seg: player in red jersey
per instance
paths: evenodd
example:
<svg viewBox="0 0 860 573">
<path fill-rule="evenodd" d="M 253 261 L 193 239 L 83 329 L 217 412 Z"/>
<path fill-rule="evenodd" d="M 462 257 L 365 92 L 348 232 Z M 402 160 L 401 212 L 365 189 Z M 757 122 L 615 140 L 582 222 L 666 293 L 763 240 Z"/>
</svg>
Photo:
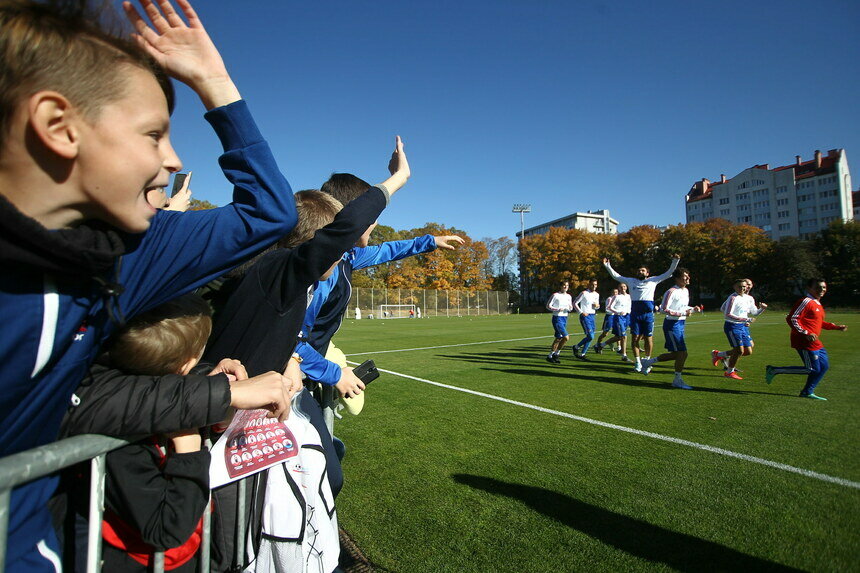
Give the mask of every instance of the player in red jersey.
<svg viewBox="0 0 860 573">
<path fill-rule="evenodd" d="M 827 353 L 819 337 L 821 329 L 846 331 L 847 325 L 839 325 L 825 321 L 825 313 L 820 301 L 828 287 L 823 279 L 817 278 L 806 281 L 807 295 L 795 303 L 786 319 L 791 329 L 791 346 L 798 352 L 805 366 L 782 367 L 766 365 L 766 382 L 771 383 L 776 374 L 792 374 L 807 375 L 807 382 L 800 394 L 801 397 L 822 400 L 827 399 L 816 395 L 814 391 L 829 367 L 829 363 Z"/>
</svg>

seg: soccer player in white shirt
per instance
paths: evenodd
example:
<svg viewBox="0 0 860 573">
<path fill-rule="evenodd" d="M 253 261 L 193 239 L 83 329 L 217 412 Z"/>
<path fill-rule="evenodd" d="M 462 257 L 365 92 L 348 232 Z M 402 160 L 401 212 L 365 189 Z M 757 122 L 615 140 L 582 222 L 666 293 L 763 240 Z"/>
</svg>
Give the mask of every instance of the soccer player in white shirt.
<svg viewBox="0 0 860 573">
<path fill-rule="evenodd" d="M 603 322 L 602 331 L 594 347 L 595 352 L 599 354 L 605 345 L 601 344 L 604 338 L 612 332 L 614 321 L 614 313 L 611 309 L 612 304 L 619 291 L 617 288 L 612 290 L 612 295 L 605 299 L 604 304 L 605 313 Z"/>
<path fill-rule="evenodd" d="M 579 313 L 580 323 L 584 331 L 584 337 L 574 346 L 573 351 L 574 356 L 582 360 L 589 360 L 586 356 L 590 344 L 594 337 L 595 327 L 595 315 L 596 311 L 600 306 L 600 299 L 597 291 L 598 281 L 593 278 L 588 281 L 588 288 L 582 291 L 573 302 L 573 310 Z"/>
<path fill-rule="evenodd" d="M 568 294 L 569 284 L 567 281 L 562 281 L 560 285 L 559 291 L 553 294 L 548 301 L 546 305 L 547 309 L 553 312 L 552 323 L 555 337 L 549 354 L 546 359 L 549 363 L 561 363 L 559 356 L 565 344 L 569 339 L 569 335 L 566 328 L 568 313 L 573 309 L 572 296 Z"/>
<path fill-rule="evenodd" d="M 654 358 L 647 358 L 642 360 L 642 371 L 646 374 L 650 373 L 653 364 L 666 361 L 674 361 L 675 371 L 672 386 L 681 389 L 692 389 L 682 378 L 683 368 L 688 355 L 684 334 L 686 318 L 694 312 L 701 312 L 701 307 L 693 307 L 689 305 L 689 292 L 687 288 L 690 282 L 690 275 L 688 270 L 684 268 L 678 268 L 671 274 L 676 283 L 664 295 L 661 305 L 662 312 L 666 315 L 663 324 L 663 330 L 665 338 L 665 348 L 669 351 Z"/>
<path fill-rule="evenodd" d="M 606 346 L 616 343 L 621 344 L 618 351 L 623 362 L 630 362 L 626 350 L 627 332 L 630 322 L 631 300 L 626 283 L 618 283 L 618 294 L 614 296 L 611 305 L 607 310 L 611 310 L 613 314 L 613 337 L 603 344 L 598 343 L 597 347 L 601 350 Z"/>
<path fill-rule="evenodd" d="M 768 306 L 764 303 L 756 304 L 755 300 L 749 293 L 752 287 L 752 281 L 748 279 L 737 279 L 734 284 L 735 293 L 729 296 L 721 307 L 725 317 L 724 331 L 732 349 L 725 351 L 711 350 L 711 357 L 714 367 L 722 362 L 725 368 L 724 377 L 741 380 L 743 379 L 736 371 L 736 364 L 741 356 L 748 356 L 752 354 L 754 343 L 749 330 L 749 326 Z"/>
<path fill-rule="evenodd" d="M 603 263 L 608 272 L 616 281 L 626 283 L 629 287 L 632 303 L 630 319 L 630 327 L 633 338 L 632 342 L 634 355 L 636 359 L 635 370 L 639 373 L 642 369 L 639 342 L 644 339 L 644 349 L 646 358 L 650 358 L 653 349 L 654 295 L 657 284 L 671 277 L 679 262 L 681 256 L 676 254 L 672 256 L 672 261 L 668 270 L 664 273 L 655 277 L 650 277 L 648 268 L 644 266 L 637 268 L 637 277 L 622 277 L 612 268 L 608 258 L 603 258 Z"/>
</svg>

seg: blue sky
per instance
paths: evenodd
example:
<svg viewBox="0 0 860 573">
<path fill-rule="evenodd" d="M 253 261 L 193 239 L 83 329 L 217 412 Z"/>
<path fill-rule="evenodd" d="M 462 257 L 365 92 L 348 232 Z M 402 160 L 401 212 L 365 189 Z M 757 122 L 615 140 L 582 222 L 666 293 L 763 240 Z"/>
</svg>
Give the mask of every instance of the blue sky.
<svg viewBox="0 0 860 573">
<path fill-rule="evenodd" d="M 318 187 L 333 171 L 350 171 L 373 183 L 383 180 L 395 133 L 404 137 L 414 176 L 379 221 L 399 229 L 437 222 L 465 230 L 472 238 L 511 236 L 519 229 L 519 216 L 510 212 L 513 203 L 531 203 L 527 228 L 576 211 L 608 208 L 624 230 L 639 224 L 671 224 L 684 221 L 684 195 L 696 179 L 732 176 L 757 163 L 789 164 L 797 153 L 810 159 L 815 149 L 845 148 L 855 167 L 855 190 L 860 182 L 860 33 L 860 4 L 854 0 L 722 2 L 432 1 L 389 1 L 197 0 L 195 5 L 295 190 Z M 171 135 L 187 170 L 193 170 L 195 196 L 221 205 L 229 201 L 230 189 L 216 165 L 220 149 L 192 92 L 181 88 Z"/>
</svg>

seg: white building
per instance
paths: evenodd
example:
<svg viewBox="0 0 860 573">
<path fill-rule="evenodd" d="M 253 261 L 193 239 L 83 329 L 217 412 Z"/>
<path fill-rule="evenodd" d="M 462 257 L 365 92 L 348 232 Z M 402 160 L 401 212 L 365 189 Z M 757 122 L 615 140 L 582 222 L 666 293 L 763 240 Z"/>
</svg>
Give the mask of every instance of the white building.
<svg viewBox="0 0 860 573">
<path fill-rule="evenodd" d="M 596 233 L 617 234 L 619 222 L 609 216 L 609 210 L 603 210 L 579 212 L 533 227 L 524 230 L 525 236 L 539 235 L 547 233 L 551 227 L 558 227 L 572 229 L 578 229 Z M 521 233 L 517 233 L 518 238 Z"/>
<path fill-rule="evenodd" d="M 820 151 L 815 151 L 814 158 L 804 162 L 798 154 L 794 164 L 773 168 L 766 164 L 752 166 L 729 180 L 724 174 L 716 183 L 704 178 L 694 184 L 686 196 L 686 222 L 700 222 L 715 218 L 723 218 L 732 222 L 754 225 L 766 231 L 771 238 L 776 239 L 787 236 L 806 238 L 826 227 L 835 219 L 852 220 L 854 216 L 851 179 L 845 149 L 832 149 L 824 157 Z"/>
</svg>

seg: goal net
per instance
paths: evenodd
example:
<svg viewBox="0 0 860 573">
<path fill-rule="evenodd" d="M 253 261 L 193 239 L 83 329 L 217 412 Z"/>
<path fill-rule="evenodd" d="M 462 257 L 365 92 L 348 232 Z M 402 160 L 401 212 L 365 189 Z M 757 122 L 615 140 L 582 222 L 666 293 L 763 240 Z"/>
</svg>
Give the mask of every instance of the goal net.
<svg viewBox="0 0 860 573">
<path fill-rule="evenodd" d="M 415 305 L 379 305 L 379 311 L 378 318 L 408 318 L 411 316 L 415 317 Z"/>
</svg>

